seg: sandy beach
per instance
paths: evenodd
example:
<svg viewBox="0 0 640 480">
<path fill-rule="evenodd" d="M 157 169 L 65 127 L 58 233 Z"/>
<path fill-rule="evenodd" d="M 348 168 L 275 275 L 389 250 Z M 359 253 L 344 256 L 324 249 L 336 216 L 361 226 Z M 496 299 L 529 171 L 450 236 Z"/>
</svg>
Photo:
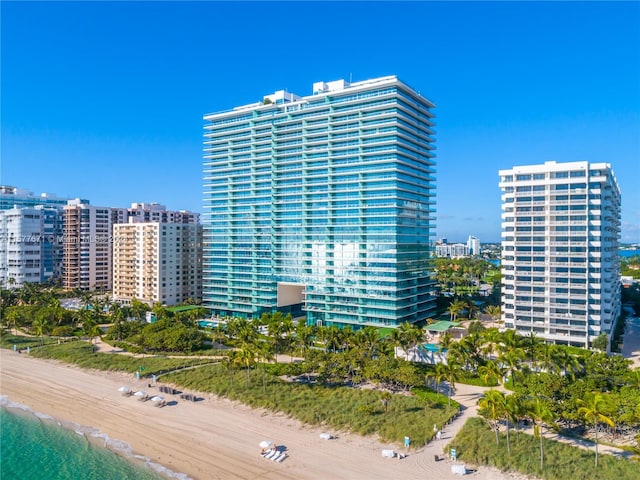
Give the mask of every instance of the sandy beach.
<svg viewBox="0 0 640 480">
<path fill-rule="evenodd" d="M 331 432 L 338 437 L 330 441 L 319 438 L 323 430 L 306 426 L 287 417 L 254 409 L 210 395 L 204 395 L 204 400 L 194 403 L 169 395 L 164 396 L 171 403 L 162 408 L 120 394 L 117 389 L 124 385 L 158 394 L 158 388 L 147 388 L 147 380 L 137 380 L 131 375 L 90 371 L 57 362 L 36 359 L 3 349 L 0 353 L 0 394 L 35 411 L 47 414 L 59 420 L 97 428 L 111 438 L 127 442 L 136 453 L 175 472 L 183 473 L 195 480 L 224 479 L 390 479 L 461 478 L 451 472 L 451 462 L 434 460 L 434 453 L 441 453 L 446 440 L 416 449 L 409 449 L 407 457 L 401 460 L 381 457 L 382 448 L 405 452 L 399 445 L 383 444 L 370 437 Z M 259 443 L 265 439 L 272 440 L 276 445 L 286 448 L 288 456 L 281 464 L 261 458 Z M 518 477 L 486 468 L 481 468 L 467 477 L 484 480 L 500 480 Z"/>
</svg>

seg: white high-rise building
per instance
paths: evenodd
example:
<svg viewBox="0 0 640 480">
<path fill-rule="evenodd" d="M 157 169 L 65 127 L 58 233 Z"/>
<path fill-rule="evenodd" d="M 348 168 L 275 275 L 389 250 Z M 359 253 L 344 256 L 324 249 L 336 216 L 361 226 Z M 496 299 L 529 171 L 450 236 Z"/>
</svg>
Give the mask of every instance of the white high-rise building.
<svg viewBox="0 0 640 480">
<path fill-rule="evenodd" d="M 468 238 L 467 242 L 467 246 L 469 253 L 469 255 L 475 256 L 479 256 L 481 253 L 481 244 L 479 238 L 471 235 Z"/>
<path fill-rule="evenodd" d="M 39 283 L 52 279 L 57 272 L 56 265 L 59 261 L 61 250 L 58 240 L 60 234 L 59 225 L 60 219 L 59 210 L 54 207 L 36 206 L 38 207 L 18 207 L 4 210 L 0 210 L 0 285 L 4 288 L 11 288 L 18 287 L 24 283 Z"/>
<path fill-rule="evenodd" d="M 153 222 L 133 222 L 126 224 L 117 224 L 113 226 L 114 237 L 113 248 L 113 298 L 127 304 L 134 298 L 152 305 L 157 302 L 166 305 L 174 305 L 190 299 L 194 301 L 200 300 L 202 296 L 202 225 L 187 223 L 178 224 Z"/>
<path fill-rule="evenodd" d="M 621 308 L 620 294 L 621 288 L 618 258 L 618 244 L 620 232 L 621 199 L 619 188 L 610 164 L 581 162 L 565 163 L 548 162 L 538 165 L 520 166 L 500 171 L 500 187 L 502 191 L 502 304 L 503 310 L 502 319 L 507 328 L 513 328 L 525 336 L 532 333 L 554 343 L 588 347 L 595 338 L 602 333 L 611 334 Z"/>
</svg>

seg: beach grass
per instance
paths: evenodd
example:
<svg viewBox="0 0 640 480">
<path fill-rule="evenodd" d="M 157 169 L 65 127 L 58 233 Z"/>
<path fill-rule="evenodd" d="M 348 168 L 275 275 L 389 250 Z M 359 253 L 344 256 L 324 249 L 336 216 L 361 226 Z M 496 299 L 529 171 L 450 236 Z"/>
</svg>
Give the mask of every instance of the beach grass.
<svg viewBox="0 0 640 480">
<path fill-rule="evenodd" d="M 167 375 L 165 380 L 190 389 L 211 393 L 247 404 L 252 407 L 279 412 L 307 424 L 365 435 L 377 434 L 382 441 L 401 442 L 407 435 L 414 446 L 422 446 L 434 436 L 433 424 L 442 425 L 457 411 L 457 405 L 448 406 L 446 397 L 424 390 L 417 395 L 393 394 L 385 408 L 382 391 L 341 386 L 332 387 L 311 383 L 286 381 L 268 374 L 259 367 L 250 371 L 232 370 L 221 364 Z"/>
<path fill-rule="evenodd" d="M 547 480 L 587 479 L 592 480 L 637 480 L 640 476 L 640 463 L 606 454 L 599 455 L 598 467 L 595 467 L 594 452 L 552 440 L 543 439 L 544 467 L 540 467 L 540 440 L 530 435 L 510 430 L 510 454 L 506 448 L 506 434 L 499 434 L 499 444 L 496 444 L 495 433 L 489 429 L 486 422 L 479 418 L 469 418 L 453 441 L 445 447 L 447 452 L 454 447 L 458 459 L 466 464 L 485 465 L 494 467 L 504 471 L 513 471 Z"/>
<path fill-rule="evenodd" d="M 44 346 L 31 349 L 30 355 L 36 358 L 52 359 L 74 364 L 82 368 L 110 371 L 118 371 L 132 373 L 139 371 L 145 376 L 158 375 L 181 368 L 189 367 L 203 364 L 208 361 L 197 358 L 172 358 L 157 356 L 136 357 L 128 355 L 117 355 L 102 353 L 95 353 L 92 345 L 86 342 L 76 341 L 58 344 L 45 344 Z"/>
<path fill-rule="evenodd" d="M 329 429 L 366 435 L 378 435 L 380 440 L 401 443 L 407 435 L 414 446 L 422 446 L 434 436 L 433 425 L 443 426 L 458 410 L 458 406 L 454 401 L 449 407 L 447 397 L 424 388 L 413 388 L 414 394 L 393 394 L 387 402 L 383 402 L 383 393 L 379 390 L 355 388 L 344 386 L 329 386 L 301 381 L 287 381 L 270 373 L 274 365 L 260 365 L 250 370 L 233 368 L 217 360 L 184 357 L 172 358 L 157 356 L 137 357 L 94 352 L 93 346 L 88 343 L 79 341 L 59 344 L 55 343 L 31 349 L 31 357 L 59 360 L 89 369 L 134 373 L 138 371 L 144 377 L 162 375 L 161 381 L 170 383 L 177 387 L 205 393 L 210 393 L 278 414 L 294 418 L 303 423 Z"/>
</svg>

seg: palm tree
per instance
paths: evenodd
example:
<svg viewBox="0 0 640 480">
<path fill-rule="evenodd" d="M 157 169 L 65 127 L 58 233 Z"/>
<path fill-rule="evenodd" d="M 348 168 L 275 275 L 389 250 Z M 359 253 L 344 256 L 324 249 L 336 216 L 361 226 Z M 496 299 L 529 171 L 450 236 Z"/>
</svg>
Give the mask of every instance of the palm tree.
<svg viewBox="0 0 640 480">
<path fill-rule="evenodd" d="M 234 360 L 235 363 L 245 368 L 247 373 L 246 380 L 248 387 L 250 375 L 250 370 L 251 366 L 255 363 L 256 352 L 255 345 L 247 343 L 242 345 L 235 353 Z"/>
<path fill-rule="evenodd" d="M 324 327 L 321 331 L 322 336 L 325 342 L 326 349 L 331 350 L 334 354 L 342 345 L 342 335 L 341 331 L 338 327 L 333 326 L 329 327 Z"/>
<path fill-rule="evenodd" d="M 481 349 L 483 356 L 485 360 L 489 357 L 493 356 L 496 352 L 497 347 L 500 341 L 501 334 L 497 328 L 493 327 L 482 332 L 481 337 L 483 344 Z"/>
<path fill-rule="evenodd" d="M 306 358 L 308 350 L 313 346 L 315 338 L 317 333 L 315 325 L 307 325 L 302 321 L 297 324 L 296 330 L 296 338 L 298 347 L 305 358 Z"/>
<path fill-rule="evenodd" d="M 493 322 L 496 323 L 500 321 L 502 313 L 502 309 L 500 305 L 490 305 L 485 308 L 485 313 L 491 316 Z"/>
<path fill-rule="evenodd" d="M 486 418 L 492 428 L 495 432 L 496 444 L 499 444 L 499 421 L 506 409 L 505 397 L 499 390 L 490 390 L 485 392 L 484 397 L 479 402 L 480 414 Z"/>
<path fill-rule="evenodd" d="M 455 388 L 455 382 L 459 381 L 461 372 L 460 366 L 454 361 L 448 361 L 444 368 L 445 376 L 445 380 L 449 383 L 448 394 L 448 405 L 451 406 L 451 400 L 452 392 Z"/>
<path fill-rule="evenodd" d="M 451 315 L 450 320 L 451 321 L 455 321 L 456 318 L 458 314 L 461 311 L 467 306 L 465 302 L 460 300 L 454 300 L 449 306 L 447 310 L 450 314 Z"/>
<path fill-rule="evenodd" d="M 586 422 L 592 423 L 595 431 L 595 466 L 598 467 L 598 427 L 600 423 L 605 423 L 613 428 L 614 424 L 612 419 L 605 415 L 607 408 L 607 402 L 604 396 L 598 393 L 594 393 L 588 396 L 587 402 L 578 398 L 578 402 L 581 406 L 578 410 L 578 415 L 585 419 Z"/>
<path fill-rule="evenodd" d="M 454 339 L 453 338 L 449 332 L 445 332 L 440 338 L 439 340 L 440 350 L 439 348 L 439 353 L 441 353 L 449 350 L 454 343 Z"/>
<path fill-rule="evenodd" d="M 511 377 L 513 385 L 515 388 L 516 380 L 516 374 L 520 367 L 521 361 L 524 357 L 524 352 L 520 349 L 515 349 L 500 355 L 497 360 L 498 364 L 502 366 L 507 374 Z"/>
<path fill-rule="evenodd" d="M 517 331 L 509 329 L 502 333 L 502 340 L 500 343 L 500 348 L 501 352 L 507 352 L 516 349 L 521 349 L 522 337 L 515 332 Z"/>
<path fill-rule="evenodd" d="M 442 363 L 437 363 L 434 368 L 429 371 L 426 376 L 434 381 L 436 389 L 436 393 L 440 394 L 439 393 L 440 383 L 446 378 L 447 372 L 446 365 Z"/>
<path fill-rule="evenodd" d="M 506 427 L 507 451 L 510 452 L 510 421 L 513 421 L 516 427 L 516 432 L 518 432 L 518 423 L 523 413 L 523 403 L 520 395 L 516 394 L 513 394 L 505 396 L 504 411 Z"/>
<path fill-rule="evenodd" d="M 368 326 L 356 332 L 355 337 L 355 343 L 357 348 L 361 351 L 363 356 L 370 359 L 374 357 L 377 351 L 377 347 L 380 342 L 380 338 L 377 329 L 371 326 Z"/>
<path fill-rule="evenodd" d="M 42 346 L 44 344 L 43 335 L 47 332 L 49 327 L 48 320 L 43 316 L 39 316 L 33 320 L 32 325 L 34 329 L 36 334 L 40 337 L 40 345 Z"/>
<path fill-rule="evenodd" d="M 499 384 L 503 384 L 502 383 L 504 372 L 496 362 L 492 361 L 488 361 L 485 365 L 479 367 L 478 372 L 482 377 L 485 383 L 485 384 L 489 385 L 492 379 L 495 379 Z"/>
<path fill-rule="evenodd" d="M 555 425 L 553 414 L 544 402 L 540 398 L 536 398 L 529 402 L 526 408 L 527 414 L 530 417 L 534 424 L 534 436 L 540 440 L 540 460 L 541 470 L 544 466 L 543 436 L 542 429 L 545 424 Z"/>
<path fill-rule="evenodd" d="M 388 408 L 388 406 L 392 398 L 392 394 L 388 391 L 383 391 L 381 394 L 381 402 L 384 408 L 385 413 L 387 412 Z"/>
<path fill-rule="evenodd" d="M 214 329 L 213 327 L 211 334 L 214 349 L 215 351 L 215 344 L 222 345 L 222 341 L 226 339 L 228 337 L 227 336 L 222 325 L 218 324 Z"/>
<path fill-rule="evenodd" d="M 522 347 L 528 355 L 530 362 L 534 363 L 536 359 L 536 352 L 539 347 L 544 342 L 540 338 L 536 336 L 535 332 L 532 331 L 529 335 L 523 337 L 521 343 Z"/>
</svg>

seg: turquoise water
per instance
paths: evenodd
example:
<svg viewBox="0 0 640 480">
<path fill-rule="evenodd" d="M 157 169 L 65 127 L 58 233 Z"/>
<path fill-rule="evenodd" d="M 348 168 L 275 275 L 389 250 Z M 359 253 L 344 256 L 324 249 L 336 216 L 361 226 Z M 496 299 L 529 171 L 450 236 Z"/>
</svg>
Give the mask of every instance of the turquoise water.
<svg viewBox="0 0 640 480">
<path fill-rule="evenodd" d="M 423 349 L 424 347 L 427 351 L 434 352 L 439 352 L 440 350 L 440 346 L 436 344 L 429 343 L 425 343 L 424 345 L 423 343 Z"/>
<path fill-rule="evenodd" d="M 131 463 L 109 449 L 127 454 L 128 446 L 111 440 L 97 432 L 71 425 L 66 430 L 56 420 L 44 415 L 36 415 L 24 408 L 9 402 L 3 396 L 0 408 L 0 452 L 2 480 L 20 479 L 39 480 L 162 480 L 168 478 L 187 478 L 186 476 L 170 472 L 157 465 L 149 465 L 145 458 L 131 456 Z"/>
</svg>

